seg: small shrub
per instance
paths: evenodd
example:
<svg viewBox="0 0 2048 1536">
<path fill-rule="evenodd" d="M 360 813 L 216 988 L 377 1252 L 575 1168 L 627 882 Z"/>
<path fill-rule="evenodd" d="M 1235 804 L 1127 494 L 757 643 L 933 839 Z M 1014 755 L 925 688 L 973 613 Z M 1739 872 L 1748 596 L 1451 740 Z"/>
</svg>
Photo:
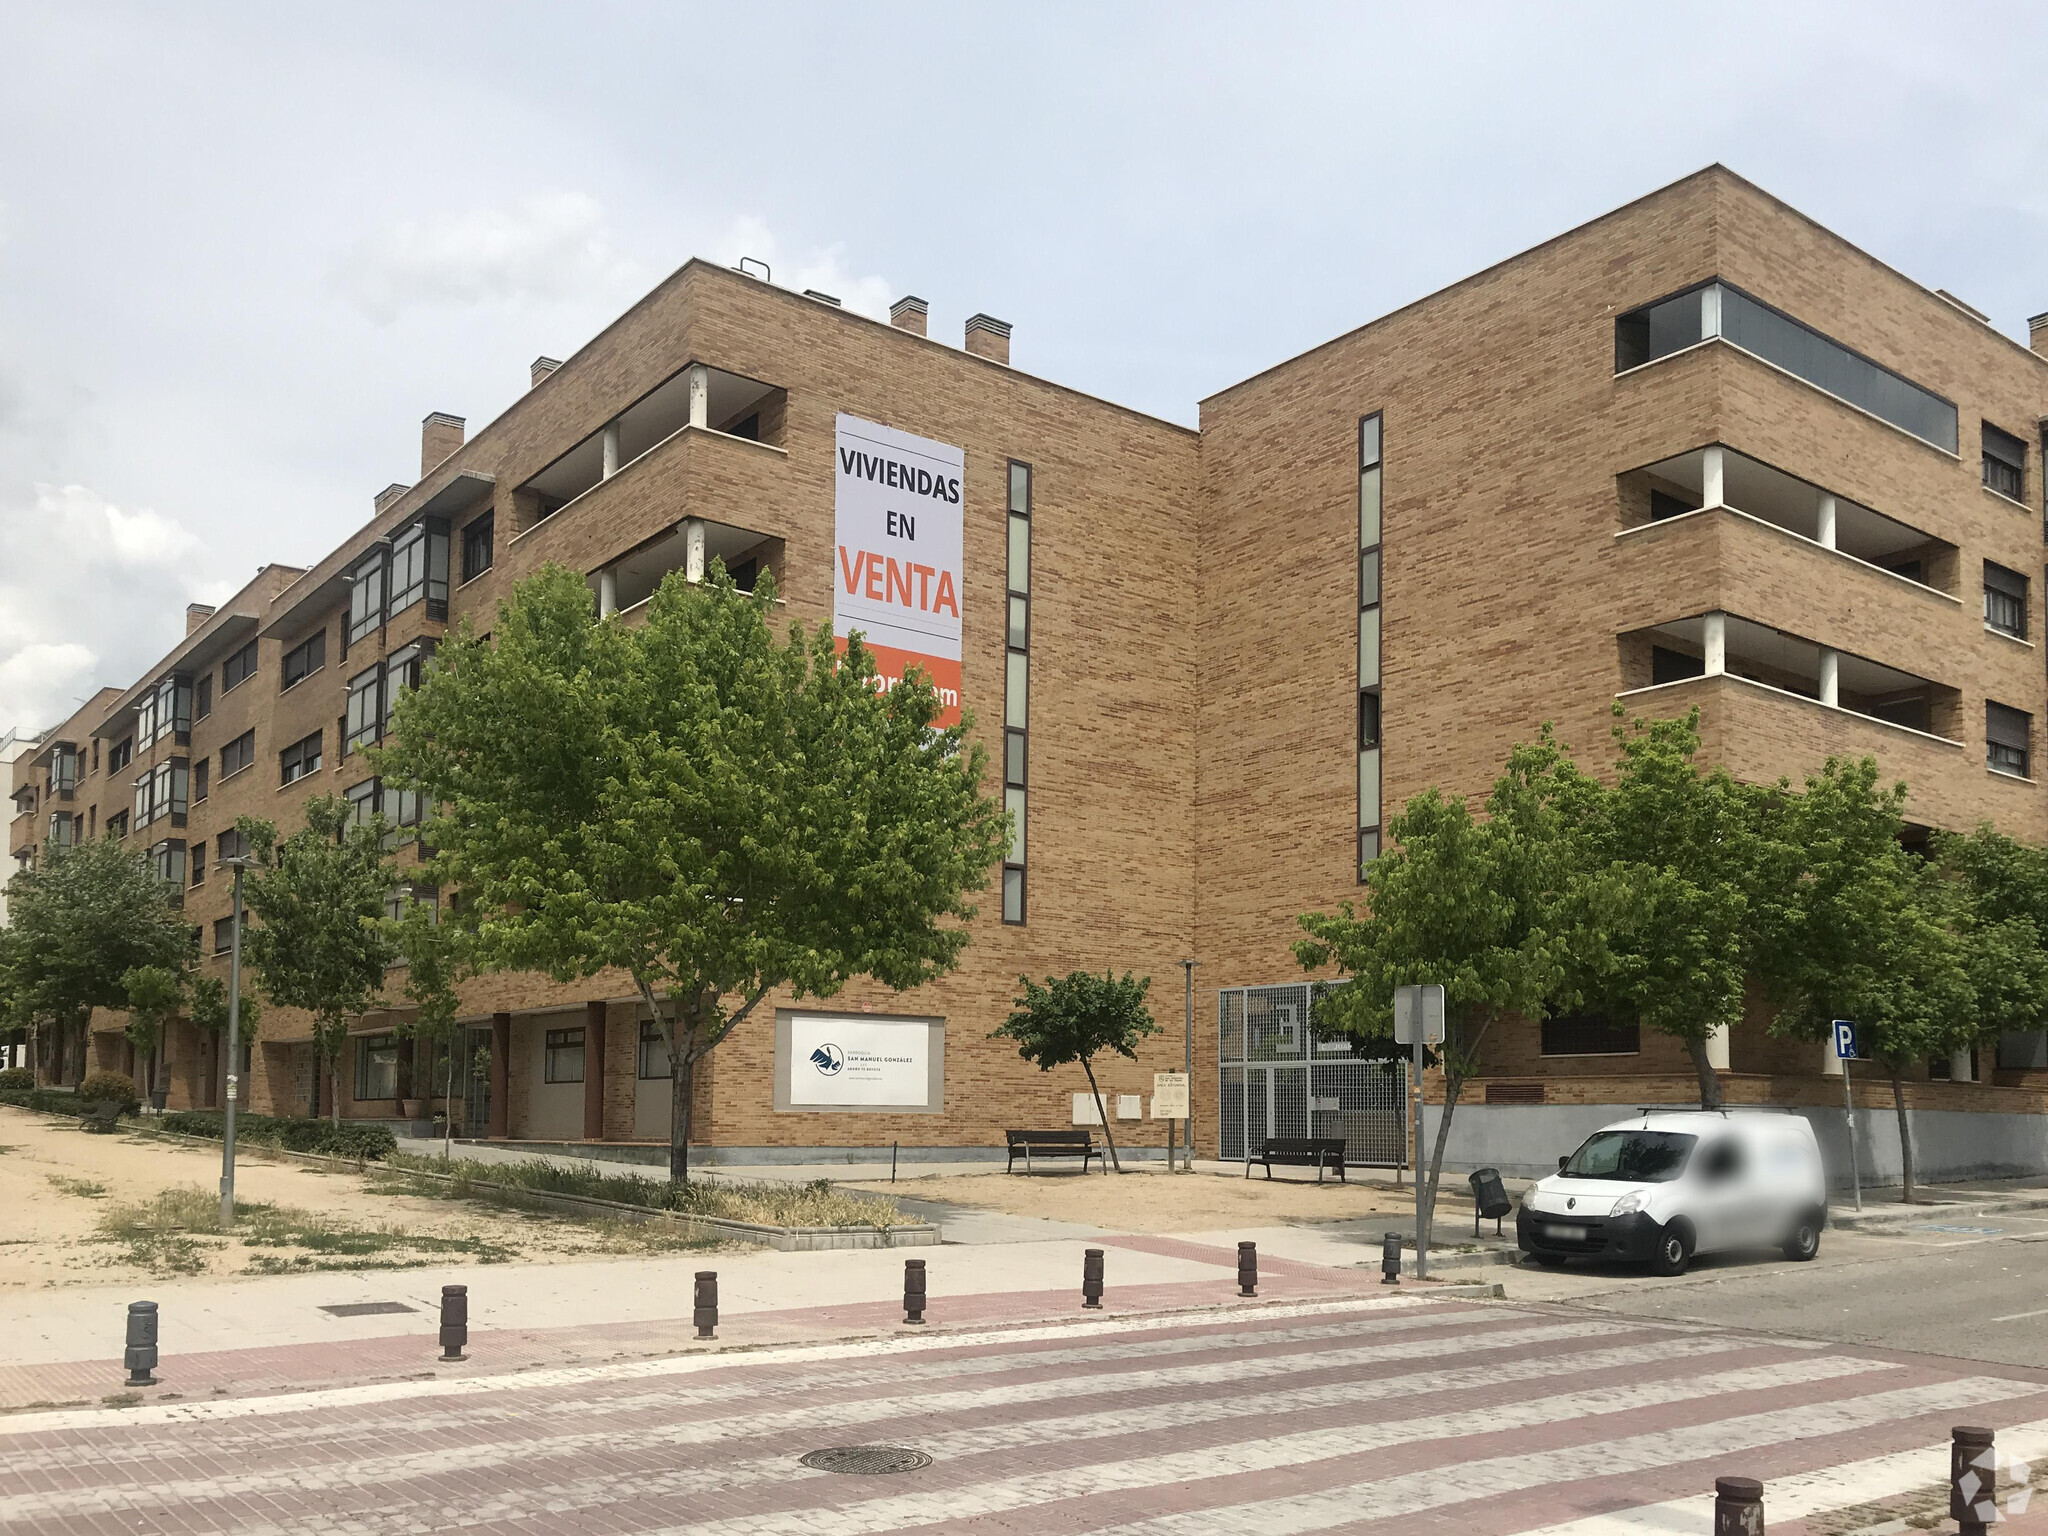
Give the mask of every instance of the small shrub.
<svg viewBox="0 0 2048 1536">
<path fill-rule="evenodd" d="M 98 1071 L 86 1075 L 77 1092 L 77 1100 L 83 1104 L 114 1102 L 121 1104 L 125 1113 L 132 1113 L 138 1108 L 139 1100 L 134 1083 L 129 1077 L 115 1072 Z"/>
<path fill-rule="evenodd" d="M 0 1091 L 11 1090 L 32 1090 L 35 1086 L 33 1069 L 25 1067 L 10 1067 L 0 1070 Z"/>
<path fill-rule="evenodd" d="M 31 1088 L 27 1090 L 0 1090 L 0 1103 L 46 1113 L 75 1115 L 80 1111 L 82 1102 L 76 1094 L 69 1090 Z"/>
<path fill-rule="evenodd" d="M 348 1122 L 336 1124 L 326 1119 L 280 1118 L 238 1111 L 236 1124 L 238 1142 L 365 1161 L 380 1160 L 396 1150 L 395 1138 L 387 1126 Z M 209 1111 L 180 1111 L 164 1115 L 163 1127 L 170 1132 L 219 1140 L 223 1135 L 223 1115 Z"/>
</svg>

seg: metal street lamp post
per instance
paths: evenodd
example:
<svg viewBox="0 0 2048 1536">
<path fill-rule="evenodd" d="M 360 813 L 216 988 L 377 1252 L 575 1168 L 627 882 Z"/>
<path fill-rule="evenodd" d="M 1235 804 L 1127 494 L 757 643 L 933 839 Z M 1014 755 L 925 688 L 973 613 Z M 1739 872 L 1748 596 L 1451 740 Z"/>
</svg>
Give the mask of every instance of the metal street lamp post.
<svg viewBox="0 0 2048 1536">
<path fill-rule="evenodd" d="M 220 859 L 220 867 L 232 869 L 233 875 L 230 975 L 228 986 L 227 1057 L 226 1061 L 220 1218 L 224 1228 L 231 1225 L 234 1219 L 235 1127 L 239 1082 L 239 1016 L 243 897 L 242 878 L 249 861 L 245 855 Z"/>
<path fill-rule="evenodd" d="M 1192 972 L 1201 962 L 1190 958 L 1181 960 L 1185 977 L 1185 1008 L 1184 1067 L 1189 1087 L 1189 1114 L 1185 1124 L 1184 1168 L 1192 1172 Z"/>
</svg>

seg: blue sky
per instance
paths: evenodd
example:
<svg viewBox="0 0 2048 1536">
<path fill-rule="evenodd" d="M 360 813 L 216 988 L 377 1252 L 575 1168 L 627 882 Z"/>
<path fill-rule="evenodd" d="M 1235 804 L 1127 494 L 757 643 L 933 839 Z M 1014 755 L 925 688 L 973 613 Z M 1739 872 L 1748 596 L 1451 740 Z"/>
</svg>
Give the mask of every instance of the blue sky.
<svg viewBox="0 0 2048 1536">
<path fill-rule="evenodd" d="M 10 82 L 0 97 L 0 729 L 51 725 L 101 682 L 128 682 L 178 639 L 185 602 L 220 598 L 267 560 L 308 563 L 368 515 L 375 490 L 416 470 L 420 417 L 448 409 L 481 426 L 521 392 L 535 354 L 565 356 L 689 255 L 768 258 L 777 281 L 829 290 L 872 312 L 906 291 L 930 300 L 933 334 L 952 341 L 977 309 L 1012 321 L 1017 366 L 1186 423 L 1205 394 L 1717 159 L 1923 282 L 1951 289 L 2016 337 L 2048 302 L 2048 126 L 2037 62 L 2048 50 L 2048 11 L 1983 4 L 1943 20 L 1909 6 L 799 5 L 32 6 L 0 0 Z"/>
</svg>

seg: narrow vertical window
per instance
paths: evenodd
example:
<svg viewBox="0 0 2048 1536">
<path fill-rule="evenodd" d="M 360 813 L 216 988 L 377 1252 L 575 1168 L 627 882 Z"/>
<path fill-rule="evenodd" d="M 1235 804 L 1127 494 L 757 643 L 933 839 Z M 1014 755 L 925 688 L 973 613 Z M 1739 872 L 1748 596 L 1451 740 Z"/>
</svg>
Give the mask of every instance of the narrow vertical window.
<svg viewBox="0 0 2048 1536">
<path fill-rule="evenodd" d="M 1028 699 L 1030 618 L 1029 575 L 1031 531 L 1032 467 L 1013 461 L 1008 464 L 1007 527 L 1007 602 L 1004 747 L 1004 801 L 1012 819 L 1011 841 L 1006 852 L 1002 878 L 1003 922 L 1021 925 L 1026 919 L 1026 889 L 1028 770 Z"/>
<path fill-rule="evenodd" d="M 1375 412 L 1359 422 L 1358 681 L 1357 793 L 1358 797 L 1357 864 L 1359 882 L 1364 882 L 1368 866 L 1380 851 L 1382 714 L 1381 699 L 1382 416 Z"/>
</svg>

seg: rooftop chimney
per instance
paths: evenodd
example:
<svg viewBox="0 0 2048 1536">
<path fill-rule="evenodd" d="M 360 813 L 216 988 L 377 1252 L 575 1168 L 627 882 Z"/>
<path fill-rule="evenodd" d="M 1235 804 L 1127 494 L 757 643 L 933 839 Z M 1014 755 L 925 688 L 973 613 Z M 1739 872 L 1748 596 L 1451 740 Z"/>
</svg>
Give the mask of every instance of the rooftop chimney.
<svg viewBox="0 0 2048 1536">
<path fill-rule="evenodd" d="M 197 632 L 216 611 L 215 606 L 196 603 L 187 604 L 186 613 L 187 635 Z"/>
<path fill-rule="evenodd" d="M 892 303 L 890 310 L 890 319 L 893 326 L 921 336 L 927 336 L 928 314 L 928 304 L 924 299 L 914 296 L 906 296 Z"/>
<path fill-rule="evenodd" d="M 402 483 L 392 483 L 376 494 L 374 498 L 374 510 L 380 513 L 412 488 Z"/>
<path fill-rule="evenodd" d="M 2037 353 L 2048 357 L 2048 312 L 2030 317 L 2028 322 L 2029 330 L 2029 347 Z"/>
<path fill-rule="evenodd" d="M 965 349 L 971 353 L 1005 365 L 1009 364 L 1011 325 L 988 315 L 977 313 L 967 320 L 965 330 Z"/>
<path fill-rule="evenodd" d="M 803 290 L 803 296 L 816 300 L 834 307 L 841 307 L 841 301 L 838 297 L 813 289 Z"/>
<path fill-rule="evenodd" d="M 422 433 L 421 473 L 422 477 L 462 446 L 465 434 L 465 418 L 435 411 L 424 418 Z"/>
<path fill-rule="evenodd" d="M 531 366 L 531 375 L 530 386 L 536 386 L 561 366 L 561 360 L 543 356 L 535 358 Z"/>
</svg>

